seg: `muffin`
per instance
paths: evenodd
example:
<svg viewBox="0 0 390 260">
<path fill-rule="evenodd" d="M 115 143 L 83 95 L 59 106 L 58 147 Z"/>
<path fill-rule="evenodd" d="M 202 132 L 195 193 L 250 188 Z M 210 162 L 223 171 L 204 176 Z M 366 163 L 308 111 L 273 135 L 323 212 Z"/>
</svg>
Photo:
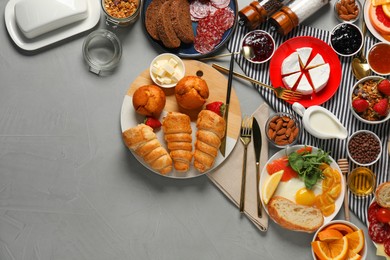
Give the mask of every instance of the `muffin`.
<svg viewBox="0 0 390 260">
<path fill-rule="evenodd" d="M 209 90 L 206 81 L 199 77 L 195 76 L 186 76 L 180 80 L 177 84 L 175 88 L 175 95 L 177 102 L 182 108 L 190 110 L 195 109 L 201 108 L 205 103 L 209 95 Z"/>
<path fill-rule="evenodd" d="M 140 87 L 134 92 L 132 101 L 134 108 L 136 112 L 142 115 L 149 116 L 156 118 L 158 118 L 162 111 L 165 106 L 166 101 L 166 97 L 164 92 L 157 86 L 153 85 L 145 85 Z"/>
</svg>

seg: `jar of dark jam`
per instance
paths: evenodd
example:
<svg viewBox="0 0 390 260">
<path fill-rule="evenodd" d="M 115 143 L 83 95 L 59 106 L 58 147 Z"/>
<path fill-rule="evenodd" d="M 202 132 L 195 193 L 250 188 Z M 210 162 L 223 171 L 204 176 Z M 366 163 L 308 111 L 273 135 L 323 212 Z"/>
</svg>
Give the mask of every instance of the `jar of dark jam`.
<svg viewBox="0 0 390 260">
<path fill-rule="evenodd" d="M 273 56 L 275 49 L 275 43 L 273 38 L 268 32 L 261 30 L 255 30 L 246 34 L 242 40 L 241 46 L 250 46 L 253 50 L 254 54 L 253 58 L 247 60 L 254 63 L 263 63 L 267 61 Z"/>
<path fill-rule="evenodd" d="M 334 28 L 331 33 L 330 40 L 331 47 L 335 50 L 335 52 L 341 56 L 351 56 L 356 54 L 362 47 L 363 40 L 363 36 L 361 31 L 356 25 L 349 23 L 341 23 Z"/>
</svg>

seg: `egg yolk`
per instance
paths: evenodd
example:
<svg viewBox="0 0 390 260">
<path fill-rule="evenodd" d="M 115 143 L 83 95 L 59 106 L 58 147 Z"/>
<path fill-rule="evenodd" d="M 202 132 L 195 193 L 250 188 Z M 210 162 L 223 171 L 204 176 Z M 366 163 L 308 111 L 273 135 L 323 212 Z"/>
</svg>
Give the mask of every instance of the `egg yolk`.
<svg viewBox="0 0 390 260">
<path fill-rule="evenodd" d="M 305 188 L 301 188 L 296 192 L 295 197 L 296 203 L 302 205 L 310 206 L 314 205 L 315 201 L 315 194 L 312 190 Z"/>
</svg>

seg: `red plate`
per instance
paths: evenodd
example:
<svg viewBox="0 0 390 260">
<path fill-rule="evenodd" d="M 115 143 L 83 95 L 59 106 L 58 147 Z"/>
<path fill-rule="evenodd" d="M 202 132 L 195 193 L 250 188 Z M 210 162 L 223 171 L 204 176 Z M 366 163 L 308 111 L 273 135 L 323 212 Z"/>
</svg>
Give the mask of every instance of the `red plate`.
<svg viewBox="0 0 390 260">
<path fill-rule="evenodd" d="M 331 72 L 330 73 L 330 77 L 327 86 L 318 93 L 314 93 L 310 95 L 305 96 L 299 103 L 306 107 L 317 105 L 321 105 L 332 97 L 338 89 L 341 79 L 341 65 L 338 56 L 327 43 L 317 38 L 308 36 L 300 36 L 288 40 L 281 45 L 275 52 L 270 62 L 270 79 L 273 86 L 283 86 L 281 71 L 281 66 L 284 59 L 298 48 L 305 47 L 311 47 L 312 49 L 311 58 L 318 53 L 321 54 L 325 62 L 329 63 Z"/>
</svg>

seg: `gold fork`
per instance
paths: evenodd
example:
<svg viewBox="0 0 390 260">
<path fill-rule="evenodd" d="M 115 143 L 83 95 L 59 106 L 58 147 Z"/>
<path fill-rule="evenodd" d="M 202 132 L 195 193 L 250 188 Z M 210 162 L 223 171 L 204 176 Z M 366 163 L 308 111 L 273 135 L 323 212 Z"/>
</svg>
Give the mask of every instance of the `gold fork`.
<svg viewBox="0 0 390 260">
<path fill-rule="evenodd" d="M 349 169 L 349 164 L 347 160 L 348 159 L 342 158 L 344 159 L 339 159 L 337 162 L 344 177 L 345 183 L 347 183 L 347 176 Z M 346 190 L 344 196 L 344 204 L 345 220 L 350 221 L 349 207 L 348 198 L 348 189 L 346 184 Z"/>
<path fill-rule="evenodd" d="M 244 146 L 243 164 L 242 169 L 242 180 L 241 187 L 240 206 L 240 213 L 244 212 L 245 197 L 246 177 L 247 152 L 247 148 L 249 143 L 251 142 L 252 126 L 253 117 L 244 116 L 244 119 L 242 120 L 240 134 L 240 139 Z"/>
<path fill-rule="evenodd" d="M 246 80 L 250 82 L 270 89 L 273 90 L 276 96 L 281 99 L 292 102 L 299 101 L 302 97 L 302 93 L 295 91 L 283 88 L 284 87 L 274 87 L 263 83 L 247 76 L 233 71 L 233 75 L 239 78 L 245 79 Z M 212 67 L 222 72 L 227 73 L 229 72 L 229 69 L 214 63 L 213 62 Z"/>
</svg>

